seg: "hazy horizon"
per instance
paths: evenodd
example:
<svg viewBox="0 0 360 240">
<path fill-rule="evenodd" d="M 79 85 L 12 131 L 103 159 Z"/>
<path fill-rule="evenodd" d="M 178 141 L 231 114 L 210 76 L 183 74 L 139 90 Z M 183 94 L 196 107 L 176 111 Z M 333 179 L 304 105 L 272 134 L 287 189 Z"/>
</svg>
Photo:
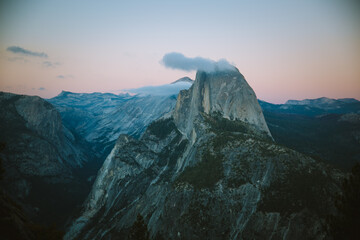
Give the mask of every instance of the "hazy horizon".
<svg viewBox="0 0 360 240">
<path fill-rule="evenodd" d="M 111 92 L 119 90 L 167 84 L 185 76 L 195 79 L 196 67 L 205 66 L 207 61 L 231 64 L 238 68 L 255 92 L 258 99 L 273 103 L 283 103 L 290 99 L 311 99 L 323 97 L 360 99 L 360 5 L 354 0 L 325 0 L 293 2 L 279 0 L 270 2 L 266 1 L 222 1 L 183 1 L 179 2 L 157 1 L 152 2 L 142 1 L 121 2 L 115 1 L 104 2 L 88 1 L 63 1 L 59 2 L 38 0 L 33 2 L 23 1 L 1 1 L 0 9 L 0 91 L 39 96 L 49 98 L 58 95 L 62 90 L 74 92 Z M 165 66 L 163 62 L 164 56 L 175 52 L 195 61 L 173 69 L 171 63 Z"/>
</svg>

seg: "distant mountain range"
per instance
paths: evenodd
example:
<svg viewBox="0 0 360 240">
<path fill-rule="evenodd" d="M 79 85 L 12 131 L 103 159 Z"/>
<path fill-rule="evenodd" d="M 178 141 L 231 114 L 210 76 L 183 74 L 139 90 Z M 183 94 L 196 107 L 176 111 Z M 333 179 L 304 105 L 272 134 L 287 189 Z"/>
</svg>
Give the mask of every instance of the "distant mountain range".
<svg viewBox="0 0 360 240">
<path fill-rule="evenodd" d="M 320 98 L 316 99 L 308 99 L 300 101 L 294 100 L 290 100 L 283 104 L 273 104 L 262 101 L 259 102 L 263 110 L 266 121 L 273 136 L 276 142 L 296 150 L 307 154 L 313 157 L 332 164 L 343 169 L 350 169 L 356 162 L 360 162 L 360 101 L 353 99 L 339 99 Z"/>
<path fill-rule="evenodd" d="M 151 171 L 158 172 L 163 166 L 174 167 L 164 163 L 180 157 L 175 153 L 185 146 L 184 139 L 189 144 L 193 141 L 199 141 L 196 146 L 202 149 L 207 144 L 205 140 L 196 140 L 206 135 L 209 139 L 223 131 L 225 135 L 234 131 L 240 131 L 239 136 L 253 135 L 261 138 L 258 143 L 273 149 L 272 144 L 267 145 L 268 138 L 264 137 L 264 133 L 278 144 L 274 149 L 286 149 L 285 154 L 294 154 L 296 161 L 302 161 L 304 155 L 289 152 L 293 149 L 313 158 L 320 164 L 326 163 L 347 170 L 355 163 L 360 161 L 360 102 L 355 99 L 332 99 L 326 98 L 299 100 L 290 100 L 283 104 L 273 104 L 259 100 L 260 107 L 256 102 L 255 93 L 249 88 L 240 88 L 233 82 L 223 85 L 207 85 L 214 79 L 233 77 L 233 81 L 243 76 L 233 73 L 203 76 L 199 73 L 197 85 L 192 87 L 194 81 L 186 77 L 167 85 L 145 87 L 123 91 L 119 94 L 109 93 L 81 93 L 63 92 L 54 98 L 45 100 L 40 98 L 6 93 L 0 93 L 1 114 L 0 119 L 1 127 L 0 141 L 7 144 L 1 156 L 5 170 L 4 181 L 6 187 L 27 209 L 32 219 L 47 222 L 57 216 L 56 222 L 62 226 L 83 200 L 89 191 L 99 168 L 103 165 L 103 173 L 107 167 L 102 164 L 112 150 L 117 149 L 108 162 L 124 153 L 135 160 L 143 155 L 132 155 L 131 151 L 143 153 L 147 159 L 160 157 L 163 162 L 157 167 L 151 167 Z M 198 160 L 177 167 L 175 177 Z M 134 171 L 143 171 L 151 163 L 144 160 Z M 244 148 L 262 154 L 263 149 L 244 144 Z M 226 181 L 229 186 L 239 186 L 232 174 Z M 246 164 L 250 164 L 254 156 L 243 155 Z M 223 144 L 222 137 L 209 145 L 217 149 L 215 143 Z M 254 178 L 254 176 L 242 176 L 241 181 Z M 246 125 L 235 125 L 230 121 L 240 121 Z M 230 158 L 231 149 L 226 147 L 229 153 L 220 152 Z M 198 157 L 203 158 L 205 153 L 201 150 Z M 153 152 L 148 152 L 140 146 L 145 146 Z M 43 197 L 48 195 L 53 197 L 48 201 Z M 205 121 L 204 114 L 208 114 L 210 118 Z M 312 170 L 319 169 L 310 164 Z M 124 141 L 132 142 L 130 147 Z M 127 219 L 125 223 L 130 224 L 131 219 Z M 261 206 L 270 207 L 264 202 Z M 187 90 L 192 86 L 191 94 Z M 236 138 L 239 145 L 242 140 Z M 180 182 L 186 182 L 184 177 Z"/>
<path fill-rule="evenodd" d="M 104 159 L 109 153 L 119 135 L 125 133 L 138 138 L 150 123 L 164 114 L 171 111 L 175 105 L 177 95 L 181 90 L 189 88 L 192 84 L 192 80 L 186 77 L 169 84 L 157 86 L 152 86 L 129 90 L 125 93 L 116 94 L 108 93 L 79 93 L 63 92 L 57 96 L 47 100 L 57 108 L 61 115 L 65 126 L 72 130 L 82 137 L 89 143 L 100 159 Z"/>
<path fill-rule="evenodd" d="M 188 77 L 183 77 L 169 84 L 167 84 L 156 86 L 146 86 L 138 88 L 130 89 L 125 89 L 117 91 L 112 92 L 120 95 L 126 93 L 132 95 L 136 94 L 142 96 L 147 95 L 158 96 L 162 96 L 177 95 L 179 92 L 181 90 L 190 88 L 193 82 L 193 80 Z"/>
<path fill-rule="evenodd" d="M 264 101 L 258 100 L 264 110 L 280 113 L 299 114 L 309 116 L 314 116 L 324 114 L 336 114 L 353 113 L 360 114 L 360 101 L 352 98 L 336 99 L 332 99 L 323 97 L 315 99 L 295 100 L 289 100 L 284 104 L 272 104 Z"/>
<path fill-rule="evenodd" d="M 307 105 L 319 108 L 327 108 L 331 109 L 335 108 L 339 108 L 343 105 L 351 103 L 359 103 L 359 101 L 353 98 L 332 99 L 330 98 L 322 97 L 320 98 L 314 99 L 294 100 L 289 100 L 284 104 L 293 105 Z"/>
</svg>

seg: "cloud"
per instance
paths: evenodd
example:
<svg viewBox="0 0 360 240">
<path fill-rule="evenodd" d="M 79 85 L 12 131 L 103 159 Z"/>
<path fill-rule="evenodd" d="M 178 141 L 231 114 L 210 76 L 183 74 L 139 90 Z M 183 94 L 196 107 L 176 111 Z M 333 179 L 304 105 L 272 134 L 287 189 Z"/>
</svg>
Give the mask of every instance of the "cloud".
<svg viewBox="0 0 360 240">
<path fill-rule="evenodd" d="M 46 53 L 42 52 L 36 52 L 28 50 L 25 49 L 17 46 L 11 46 L 6 49 L 6 50 L 15 54 L 21 54 L 23 55 L 35 57 L 48 58 L 48 55 Z"/>
<path fill-rule="evenodd" d="M 57 62 L 45 61 L 41 64 L 44 64 L 42 65 L 49 68 L 54 67 L 61 65 L 59 64 L 61 63 Z"/>
<path fill-rule="evenodd" d="M 37 89 L 41 91 L 47 90 L 43 87 L 41 87 L 39 88 Z"/>
<path fill-rule="evenodd" d="M 30 62 L 28 60 L 23 57 L 10 57 L 6 59 L 10 62 L 21 62 L 25 63 Z"/>
<path fill-rule="evenodd" d="M 73 75 L 67 74 L 69 75 L 60 75 L 56 76 L 56 78 L 61 79 L 73 78 Z"/>
<path fill-rule="evenodd" d="M 200 70 L 208 72 L 212 72 L 222 70 L 234 70 L 235 68 L 234 66 L 229 63 L 226 59 L 220 59 L 219 61 L 215 61 L 210 59 L 203 58 L 201 57 L 189 58 L 180 53 L 174 52 L 170 53 L 165 54 L 161 61 L 161 62 L 165 67 L 173 69 L 177 69 L 187 71 Z"/>
</svg>

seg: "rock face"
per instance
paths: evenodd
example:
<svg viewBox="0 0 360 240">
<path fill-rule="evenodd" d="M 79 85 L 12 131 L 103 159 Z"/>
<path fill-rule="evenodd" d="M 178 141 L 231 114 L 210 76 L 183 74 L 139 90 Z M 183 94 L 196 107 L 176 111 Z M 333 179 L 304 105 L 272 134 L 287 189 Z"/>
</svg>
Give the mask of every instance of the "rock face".
<svg viewBox="0 0 360 240">
<path fill-rule="evenodd" d="M 18 95 L 15 94 L 0 92 L 0 142 L 5 144 L 5 148 L 1 154 L 5 171 L 4 178 L 4 188 L 16 199 L 29 204 L 29 208 L 33 209 L 37 208 L 41 212 L 43 208 L 38 201 L 45 198 L 46 193 L 35 190 L 46 184 L 63 184 L 72 181 L 73 178 L 72 169 L 81 167 L 89 158 L 85 152 L 79 145 L 75 137 L 67 128 L 62 125 L 62 121 L 59 113 L 51 104 L 39 97 Z"/>
<path fill-rule="evenodd" d="M 81 214 L 74 222 L 66 234 L 65 239 L 110 239 L 114 237 L 126 239 L 138 213 L 143 216 L 149 228 L 151 237 L 161 236 L 166 239 L 325 239 L 322 224 L 326 215 L 332 208 L 329 196 L 338 190 L 338 181 L 343 175 L 331 168 L 297 152 L 278 145 L 273 142 L 253 92 L 238 71 L 233 72 L 199 73 L 193 86 L 187 91 L 182 91 L 178 98 L 175 110 L 157 121 L 152 122 L 139 140 L 122 134 L 101 169 Z"/>
<path fill-rule="evenodd" d="M 121 94 L 117 95 L 109 93 L 79 93 L 63 92 L 56 97 L 48 100 L 58 109 L 66 126 L 73 131 L 86 140 L 87 142 L 96 153 L 99 159 L 104 159 L 113 147 L 116 140 L 120 134 L 128 134 L 137 138 L 142 134 L 150 123 L 164 114 L 169 112 L 173 109 L 176 102 L 176 95 L 180 89 L 189 88 L 192 83 L 181 81 L 174 85 L 170 84 L 162 86 L 143 89 L 137 89 L 138 95 Z M 162 93 L 156 96 L 157 91 Z M 165 87 L 171 85 L 171 89 Z M 156 94 L 148 94 L 151 92 Z"/>
<path fill-rule="evenodd" d="M 229 70 L 209 73 L 201 71 L 197 73 L 195 82 L 189 91 L 184 90 L 180 92 L 173 116 L 174 120 L 180 131 L 189 136 L 192 130 L 194 119 L 201 113 L 210 114 L 219 113 L 221 117 L 232 120 L 239 120 L 254 126 L 260 131 L 264 131 L 270 136 L 271 136 L 254 92 L 245 80 L 242 74 L 236 69 L 233 70 Z"/>
<path fill-rule="evenodd" d="M 1 141 L 6 143 L 6 153 L 4 158 L 5 166 L 13 167 L 23 175 L 34 176 L 46 176 L 50 177 L 57 176 L 66 176 L 70 168 L 80 167 L 87 159 L 85 154 L 76 148 L 75 138 L 70 131 L 63 126 L 59 112 L 50 104 L 44 100 L 38 97 L 26 96 L 7 93 L 0 93 L 0 102 L 2 113 L 0 118 L 1 124 Z"/>
</svg>

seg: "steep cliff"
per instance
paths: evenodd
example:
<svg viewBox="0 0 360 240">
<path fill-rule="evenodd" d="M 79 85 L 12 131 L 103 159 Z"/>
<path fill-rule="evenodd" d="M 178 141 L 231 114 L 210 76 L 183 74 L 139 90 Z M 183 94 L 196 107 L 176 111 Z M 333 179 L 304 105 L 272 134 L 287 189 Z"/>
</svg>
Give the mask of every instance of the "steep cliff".
<svg viewBox="0 0 360 240">
<path fill-rule="evenodd" d="M 196 81 L 190 89 L 181 91 L 178 98 L 173 116 L 174 120 L 180 131 L 184 132 L 188 136 L 190 135 L 193 127 L 194 120 L 200 113 L 211 114 L 217 113 L 224 118 L 232 120 L 239 120 L 254 126 L 260 131 L 266 132 L 270 136 L 271 136 L 262 113 L 261 107 L 258 103 L 255 93 L 247 83 L 243 76 L 235 67 L 233 70 L 227 70 L 209 73 L 201 71 L 197 72 Z"/>
<path fill-rule="evenodd" d="M 79 93 L 63 92 L 55 98 L 48 99 L 60 112 L 65 125 L 70 129 L 86 140 L 89 146 L 95 151 L 98 158 L 104 160 L 113 147 L 116 140 L 120 134 L 128 134 L 137 138 L 145 131 L 147 125 L 165 113 L 170 112 L 173 108 L 176 102 L 176 95 L 180 89 L 188 88 L 191 84 L 182 85 L 183 81 L 176 83 L 181 86 L 175 86 L 169 89 L 166 86 L 172 86 L 172 83 L 165 86 L 143 88 L 135 89 L 138 95 L 121 94 L 117 95 L 109 93 Z M 161 95 L 156 95 L 157 92 L 161 92 Z M 150 94 L 152 91 L 155 95 Z"/>
<path fill-rule="evenodd" d="M 79 146 L 75 136 L 65 127 L 63 126 L 59 112 L 49 103 L 39 97 L 33 96 L 17 95 L 15 94 L 0 92 L 0 142 L 4 143 L 5 147 L 1 155 L 5 171 L 4 176 L 3 186 L 11 195 L 15 199 L 25 204 L 25 208 L 30 211 L 30 216 L 36 218 L 41 215 L 46 217 L 40 217 L 39 220 L 46 220 L 49 212 L 54 207 L 50 205 L 58 199 L 50 199 L 46 200 L 48 194 L 55 193 L 60 196 L 64 195 L 62 188 L 57 188 L 61 184 L 68 184 L 74 180 L 73 169 L 79 168 L 90 159 L 83 149 Z"/>
<path fill-rule="evenodd" d="M 81 214 L 74 222 L 66 234 L 65 239 L 109 239 L 116 236 L 125 240 L 138 213 L 144 216 L 152 237 L 159 236 L 170 239 L 322 239 L 326 236 L 321 226 L 332 207 L 329 196 L 338 190 L 338 181 L 342 177 L 341 173 L 304 155 L 274 143 L 268 130 L 255 95 L 238 70 L 232 71 L 209 73 L 199 72 L 194 84 L 190 89 L 179 94 L 175 110 L 170 114 L 150 124 L 140 140 L 122 134 L 101 169 Z"/>
</svg>

